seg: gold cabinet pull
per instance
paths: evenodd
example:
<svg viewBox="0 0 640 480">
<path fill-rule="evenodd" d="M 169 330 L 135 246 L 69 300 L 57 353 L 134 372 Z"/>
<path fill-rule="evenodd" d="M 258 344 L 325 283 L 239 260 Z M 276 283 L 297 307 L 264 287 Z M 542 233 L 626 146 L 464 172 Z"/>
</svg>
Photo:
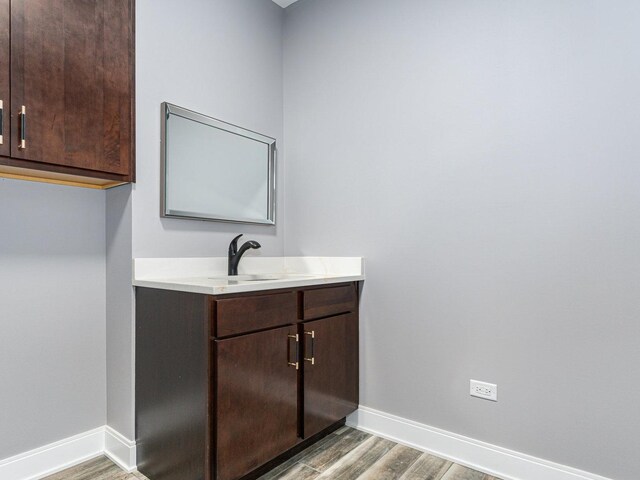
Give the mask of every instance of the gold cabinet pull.
<svg viewBox="0 0 640 480">
<path fill-rule="evenodd" d="M 21 107 L 20 116 L 20 141 L 19 148 L 22 149 L 26 149 L 26 108 L 24 105 Z"/>
<path fill-rule="evenodd" d="M 313 331 L 305 331 L 304 333 L 305 335 L 310 337 L 311 339 L 311 356 L 309 357 L 305 357 L 304 360 L 311 363 L 311 365 L 315 365 L 315 331 L 311 330 Z"/>
<path fill-rule="evenodd" d="M 299 335 L 297 334 L 293 335 L 289 334 L 288 337 L 288 347 L 289 345 L 288 354 L 288 366 L 294 366 L 297 371 L 299 368 Z M 295 361 L 293 362 L 290 361 L 291 351 L 291 341 L 293 338 L 295 341 Z"/>
<path fill-rule="evenodd" d="M 4 119 L 4 115 L 3 100 L 0 99 L 0 145 L 3 145 L 3 135 Z"/>
</svg>

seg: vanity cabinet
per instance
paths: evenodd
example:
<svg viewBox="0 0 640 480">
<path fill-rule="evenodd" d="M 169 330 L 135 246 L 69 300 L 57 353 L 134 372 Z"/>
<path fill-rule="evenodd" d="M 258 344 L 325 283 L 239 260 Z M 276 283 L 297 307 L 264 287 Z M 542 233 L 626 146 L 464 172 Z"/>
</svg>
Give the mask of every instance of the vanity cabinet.
<svg viewBox="0 0 640 480">
<path fill-rule="evenodd" d="M 134 43 L 133 28 L 134 7 L 133 0 L 100 0 L 82 1 L 26 0 L 20 1 L 0 0 L 0 100 L 3 104 L 2 115 L 3 142 L 0 146 L 0 176 L 105 188 L 134 180 Z"/>
<path fill-rule="evenodd" d="M 232 480 L 256 478 L 266 470 L 340 426 L 358 406 L 358 283 L 214 296 L 136 287 L 136 433 L 138 469 L 151 480 Z"/>
</svg>

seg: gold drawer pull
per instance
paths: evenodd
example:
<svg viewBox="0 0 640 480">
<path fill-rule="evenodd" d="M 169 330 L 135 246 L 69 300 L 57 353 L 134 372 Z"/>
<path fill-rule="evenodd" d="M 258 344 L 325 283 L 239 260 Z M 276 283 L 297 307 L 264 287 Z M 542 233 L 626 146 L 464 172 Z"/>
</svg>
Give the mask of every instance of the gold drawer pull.
<svg viewBox="0 0 640 480">
<path fill-rule="evenodd" d="M 309 358 L 305 357 L 304 360 L 311 363 L 313 365 L 315 365 L 315 331 L 305 331 L 304 334 L 311 337 L 311 355 Z"/>
<path fill-rule="evenodd" d="M 299 368 L 299 360 L 298 362 L 299 354 L 299 338 L 298 334 L 293 335 L 289 334 L 288 337 L 288 366 L 294 366 L 297 371 Z M 290 361 L 291 344 L 290 340 L 295 338 L 295 362 Z"/>
</svg>

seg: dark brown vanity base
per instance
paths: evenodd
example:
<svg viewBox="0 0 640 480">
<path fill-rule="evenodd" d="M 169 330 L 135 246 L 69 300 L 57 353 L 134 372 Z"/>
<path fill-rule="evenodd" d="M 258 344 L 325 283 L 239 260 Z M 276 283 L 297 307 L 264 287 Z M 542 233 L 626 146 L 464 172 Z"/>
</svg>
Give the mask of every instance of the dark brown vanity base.
<svg viewBox="0 0 640 480">
<path fill-rule="evenodd" d="M 216 296 L 137 287 L 136 308 L 136 433 L 138 469 L 152 480 L 233 480 L 255 478 L 337 428 L 358 405 L 358 284 L 354 283 Z"/>
<path fill-rule="evenodd" d="M 344 418 L 317 434 L 304 440 L 300 440 L 294 447 L 250 473 L 242 477 L 241 480 L 254 480 L 267 473 L 278 466 L 307 448 L 345 425 L 346 419 Z"/>
</svg>

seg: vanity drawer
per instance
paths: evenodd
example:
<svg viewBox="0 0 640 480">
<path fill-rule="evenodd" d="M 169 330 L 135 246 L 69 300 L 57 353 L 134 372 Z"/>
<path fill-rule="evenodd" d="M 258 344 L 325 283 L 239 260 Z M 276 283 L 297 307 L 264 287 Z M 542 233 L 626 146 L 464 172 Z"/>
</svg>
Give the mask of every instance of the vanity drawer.
<svg viewBox="0 0 640 480">
<path fill-rule="evenodd" d="M 219 299 L 215 302 L 214 325 L 213 332 L 216 337 L 224 337 L 279 326 L 296 323 L 297 319 L 297 296 L 295 291 L 282 293 L 240 297 L 225 299 Z"/>
<path fill-rule="evenodd" d="M 339 286 L 308 290 L 304 291 L 303 296 L 303 319 L 307 320 L 317 318 L 355 311 L 357 304 L 356 284 L 350 284 Z"/>
</svg>

